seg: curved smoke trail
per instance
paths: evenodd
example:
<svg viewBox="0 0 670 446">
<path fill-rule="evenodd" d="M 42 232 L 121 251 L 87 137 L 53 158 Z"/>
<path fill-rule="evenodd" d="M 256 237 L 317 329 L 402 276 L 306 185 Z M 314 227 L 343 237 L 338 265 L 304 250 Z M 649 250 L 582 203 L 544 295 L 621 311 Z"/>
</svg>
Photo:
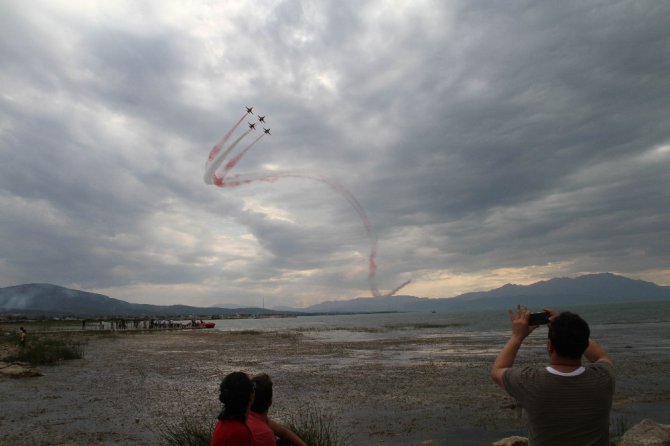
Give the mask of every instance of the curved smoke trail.
<svg viewBox="0 0 670 446">
<path fill-rule="evenodd" d="M 386 294 L 381 293 L 376 284 L 377 265 L 376 261 L 378 240 L 375 232 L 363 207 L 351 192 L 334 179 L 315 173 L 298 171 L 276 172 L 264 172 L 239 175 L 235 175 L 229 179 L 225 179 L 232 170 L 243 157 L 266 133 L 260 135 L 221 168 L 221 164 L 236 146 L 251 132 L 252 128 L 246 131 L 222 152 L 223 147 L 237 128 L 244 120 L 246 113 L 240 119 L 211 150 L 205 166 L 204 180 L 206 184 L 222 187 L 235 187 L 259 181 L 268 181 L 273 182 L 281 178 L 301 178 L 315 180 L 327 185 L 343 197 L 357 213 L 363 224 L 371 243 L 370 253 L 368 259 L 368 280 L 371 291 L 374 297 L 391 296 L 410 283 L 410 279 Z"/>
</svg>

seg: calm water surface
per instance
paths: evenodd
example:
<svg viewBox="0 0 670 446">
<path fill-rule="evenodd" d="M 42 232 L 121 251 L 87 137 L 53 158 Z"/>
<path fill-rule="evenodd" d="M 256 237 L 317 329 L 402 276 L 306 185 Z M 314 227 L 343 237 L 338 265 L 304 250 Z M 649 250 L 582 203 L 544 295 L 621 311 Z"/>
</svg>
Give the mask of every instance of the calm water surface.
<svg viewBox="0 0 670 446">
<path fill-rule="evenodd" d="M 463 336 L 484 342 L 489 338 L 497 344 L 502 339 L 506 339 L 510 333 L 510 323 L 506 310 L 487 310 L 431 313 L 425 312 L 309 316 L 286 318 L 252 319 L 218 319 L 216 329 L 226 331 L 249 330 L 271 331 L 284 330 L 298 330 L 311 337 L 333 341 L 359 341 L 409 337 L 436 337 Z M 670 302 L 652 302 L 648 303 L 579 306 L 571 308 L 589 322 L 593 337 L 606 347 L 611 353 L 632 348 L 666 357 L 670 354 Z"/>
</svg>

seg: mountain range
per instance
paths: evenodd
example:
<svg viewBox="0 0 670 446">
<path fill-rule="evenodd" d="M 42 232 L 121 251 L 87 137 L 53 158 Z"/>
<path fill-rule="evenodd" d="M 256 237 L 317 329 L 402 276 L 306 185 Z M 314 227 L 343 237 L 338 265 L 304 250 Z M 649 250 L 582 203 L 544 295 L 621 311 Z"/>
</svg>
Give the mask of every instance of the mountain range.
<svg viewBox="0 0 670 446">
<path fill-rule="evenodd" d="M 0 289 L 0 314 L 11 314 L 35 317 L 39 316 L 54 317 L 98 317 L 121 316 L 134 317 L 145 316 L 159 318 L 180 316 L 209 317 L 215 315 L 257 314 L 276 314 L 281 312 L 258 308 L 246 308 L 196 307 L 184 305 L 156 305 L 131 303 L 99 294 L 76 290 L 50 284 L 25 284 Z M 280 313 L 287 314 L 286 310 Z"/>
<path fill-rule="evenodd" d="M 410 296 L 369 297 L 340 301 L 327 301 L 305 308 L 277 307 L 271 310 L 254 307 L 243 308 L 197 307 L 182 305 L 172 305 L 168 306 L 130 303 L 99 294 L 70 289 L 50 284 L 29 284 L 0 288 L 0 314 L 19 314 L 29 316 L 72 316 L 76 317 L 145 316 L 153 317 L 230 315 L 239 313 L 258 314 L 293 313 L 297 314 L 399 311 L 438 311 L 510 308 L 518 303 L 526 304 L 535 309 L 550 307 L 561 309 L 577 305 L 670 300 L 670 287 L 608 273 L 582 275 L 576 278 L 557 278 L 528 285 L 518 285 L 508 284 L 490 291 L 466 293 L 452 298 L 426 298 Z"/>
<path fill-rule="evenodd" d="M 311 312 L 355 312 L 378 311 L 440 311 L 457 310 L 500 309 L 511 308 L 517 304 L 526 304 L 535 309 L 550 307 L 561 309 L 577 305 L 670 300 L 670 287 L 633 279 L 610 273 L 600 273 L 580 276 L 576 278 L 556 278 L 527 285 L 508 284 L 490 291 L 466 293 L 455 297 L 438 299 L 409 296 L 401 296 L 366 298 L 361 298 L 345 301 L 328 301 L 306 308 Z"/>
</svg>

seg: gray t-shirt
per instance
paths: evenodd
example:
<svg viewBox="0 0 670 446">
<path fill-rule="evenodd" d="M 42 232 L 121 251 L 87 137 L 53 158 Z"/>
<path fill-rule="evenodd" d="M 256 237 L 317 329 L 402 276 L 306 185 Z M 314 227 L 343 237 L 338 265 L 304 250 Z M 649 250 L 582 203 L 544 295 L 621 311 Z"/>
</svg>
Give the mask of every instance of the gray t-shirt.
<svg viewBox="0 0 670 446">
<path fill-rule="evenodd" d="M 505 390 L 516 399 L 526 411 L 528 420 L 529 442 L 531 446 L 609 446 L 609 418 L 614 388 L 614 377 L 611 364 L 603 362 L 588 364 L 581 372 L 575 375 L 559 375 L 541 367 L 527 367 L 511 368 L 505 371 L 503 379 Z"/>
</svg>

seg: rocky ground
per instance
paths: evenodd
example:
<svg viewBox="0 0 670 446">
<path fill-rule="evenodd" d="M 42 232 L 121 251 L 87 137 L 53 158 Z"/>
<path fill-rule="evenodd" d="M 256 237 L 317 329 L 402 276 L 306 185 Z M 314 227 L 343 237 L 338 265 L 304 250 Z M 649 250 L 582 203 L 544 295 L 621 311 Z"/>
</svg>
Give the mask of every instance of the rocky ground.
<svg viewBox="0 0 670 446">
<path fill-rule="evenodd" d="M 222 376 L 234 370 L 270 373 L 275 383 L 275 402 L 271 414 L 280 419 L 296 413 L 320 409 L 333 415 L 342 434 L 349 436 L 350 445 L 484 445 L 506 436 L 524 433 L 522 418 L 512 399 L 490 381 L 488 372 L 500 345 L 476 345 L 479 341 L 465 337 L 415 337 L 378 341 L 337 342 L 314 338 L 309 333 L 287 332 L 223 332 L 211 331 L 87 334 L 84 359 L 65 362 L 59 365 L 38 368 L 44 376 L 21 379 L 0 378 L 0 433 L 0 445 L 22 445 L 157 444 L 160 426 L 176 423 L 186 415 L 199 414 L 214 418 L 218 408 L 218 385 Z M 617 363 L 617 389 L 613 427 L 631 425 L 655 411 L 664 423 L 670 397 L 667 374 L 668 364 L 630 355 Z M 539 346 L 519 358 L 519 362 L 544 360 Z"/>
</svg>

